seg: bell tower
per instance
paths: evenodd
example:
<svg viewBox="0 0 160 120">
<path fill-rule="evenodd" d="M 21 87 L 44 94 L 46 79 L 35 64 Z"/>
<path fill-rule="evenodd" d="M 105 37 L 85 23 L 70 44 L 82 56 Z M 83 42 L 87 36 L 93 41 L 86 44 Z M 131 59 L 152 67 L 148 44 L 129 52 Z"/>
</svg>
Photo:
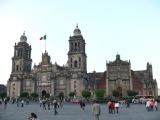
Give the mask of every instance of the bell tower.
<svg viewBox="0 0 160 120">
<path fill-rule="evenodd" d="M 20 43 L 19 41 L 17 45 L 15 42 L 14 51 L 14 56 L 12 58 L 12 74 L 19 74 L 30 73 L 31 71 L 32 60 L 31 57 L 31 47 L 27 42 L 27 36 L 26 38 L 25 33 L 23 33 L 23 34 L 20 38 Z"/>
<path fill-rule="evenodd" d="M 85 76 L 87 73 L 87 59 L 86 61 L 87 57 L 85 51 L 85 41 L 81 33 L 81 31 L 78 27 L 78 25 L 77 25 L 73 32 L 73 36 L 70 36 L 69 39 L 69 43 L 68 60 L 68 66 L 72 76 L 70 80 L 70 91 L 74 92 L 77 96 L 81 96 L 81 91 L 85 89 L 86 89 L 86 82 L 87 84 L 85 77 Z"/>
<path fill-rule="evenodd" d="M 78 27 L 78 25 L 77 25 L 73 32 L 73 36 L 70 36 L 69 41 L 69 45 L 68 60 L 68 64 L 70 69 L 74 71 L 85 72 L 86 74 L 87 70 L 87 64 L 86 60 L 87 58 L 85 51 L 85 41 L 81 33 L 81 31 Z"/>
<path fill-rule="evenodd" d="M 25 80 L 25 76 L 28 76 L 31 72 L 32 59 L 31 58 L 31 47 L 27 42 L 27 36 L 26 38 L 25 34 L 24 32 L 22 36 L 21 34 L 20 41 L 17 43 L 15 43 L 14 50 L 14 56 L 12 58 L 12 68 L 10 77 L 7 84 L 7 95 L 11 97 L 16 97 L 20 96 L 20 92 L 25 91 L 26 91 L 26 85 L 27 85 L 26 83 L 28 82 L 26 78 Z"/>
</svg>

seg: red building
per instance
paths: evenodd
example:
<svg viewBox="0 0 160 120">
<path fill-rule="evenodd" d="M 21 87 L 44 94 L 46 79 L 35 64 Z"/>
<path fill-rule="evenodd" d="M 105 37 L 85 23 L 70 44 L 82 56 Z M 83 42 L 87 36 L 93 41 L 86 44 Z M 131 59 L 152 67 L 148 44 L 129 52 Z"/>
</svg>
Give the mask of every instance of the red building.
<svg viewBox="0 0 160 120">
<path fill-rule="evenodd" d="M 119 91 L 123 97 L 124 96 L 127 95 L 127 90 L 132 90 L 137 91 L 139 95 L 148 96 L 158 96 L 158 89 L 156 79 L 153 79 L 152 66 L 151 64 L 147 63 L 146 68 L 145 70 L 137 71 L 132 70 L 131 67 L 130 61 L 124 61 L 120 59 L 120 55 L 117 55 L 115 61 L 107 63 L 106 66 L 107 70 L 104 72 L 99 72 L 93 71 L 92 73 L 88 73 L 89 77 L 89 87 L 91 90 L 100 89 L 105 89 L 106 91 L 106 95 L 112 95 L 112 91 L 115 90 Z"/>
</svg>

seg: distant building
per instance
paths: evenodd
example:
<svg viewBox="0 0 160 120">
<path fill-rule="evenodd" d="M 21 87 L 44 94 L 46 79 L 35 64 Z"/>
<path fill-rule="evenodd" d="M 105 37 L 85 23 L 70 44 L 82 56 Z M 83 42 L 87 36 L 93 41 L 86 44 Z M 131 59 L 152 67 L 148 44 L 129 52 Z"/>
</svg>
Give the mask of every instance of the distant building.
<svg viewBox="0 0 160 120">
<path fill-rule="evenodd" d="M 10 77 L 7 83 L 7 95 L 11 97 L 16 97 L 20 96 L 20 92 L 28 92 L 29 94 L 34 93 L 38 93 L 39 96 L 44 96 L 48 94 L 52 96 L 57 96 L 62 93 L 66 96 L 68 96 L 70 92 L 75 92 L 77 96 L 81 96 L 81 91 L 88 88 L 92 93 L 96 89 L 102 89 L 106 90 L 106 95 L 111 95 L 114 90 L 119 92 L 119 96 L 126 96 L 128 90 L 133 90 L 138 91 L 139 95 L 150 95 L 157 96 L 158 94 L 157 83 L 155 79 L 153 79 L 152 66 L 151 64 L 147 63 L 147 67 L 146 70 L 138 71 L 134 71 L 131 69 L 131 65 L 130 61 L 122 61 L 119 54 L 116 55 L 116 59 L 114 61 L 106 62 L 106 70 L 103 72 L 98 72 L 94 71 L 93 73 L 87 73 L 87 58 L 85 48 L 85 41 L 77 25 L 73 32 L 73 36 L 69 36 L 69 44 L 68 59 L 65 65 L 61 66 L 56 63 L 52 64 L 50 56 L 46 50 L 42 55 L 42 59 L 40 63 L 31 68 L 32 64 L 31 53 L 32 48 L 27 42 L 27 38 L 24 32 L 20 39 L 19 43 L 15 43 L 14 50 L 14 54 L 12 58 L 12 69 Z"/>
</svg>

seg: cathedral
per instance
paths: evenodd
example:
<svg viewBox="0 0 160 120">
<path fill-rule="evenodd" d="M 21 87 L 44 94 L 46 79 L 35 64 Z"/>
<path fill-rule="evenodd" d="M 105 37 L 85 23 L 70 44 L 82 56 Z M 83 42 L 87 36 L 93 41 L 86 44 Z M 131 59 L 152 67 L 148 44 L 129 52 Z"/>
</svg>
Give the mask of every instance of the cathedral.
<svg viewBox="0 0 160 120">
<path fill-rule="evenodd" d="M 42 59 L 39 65 L 34 65 L 32 70 L 31 48 L 32 50 L 31 45 L 30 46 L 27 42 L 27 38 L 23 32 L 23 34 L 20 38 L 20 42 L 16 44 L 15 42 L 14 51 L 14 55 L 12 58 L 12 71 L 9 79 L 7 85 L 7 95 L 11 97 L 16 97 L 20 96 L 20 92 L 24 91 L 30 93 L 28 94 L 34 93 L 38 93 L 39 96 L 45 96 L 43 95 L 48 94 L 51 96 L 56 96 L 60 93 L 63 93 L 66 97 L 71 92 L 75 92 L 77 96 L 81 96 L 81 91 L 87 88 L 87 83 L 88 83 L 86 78 L 87 74 L 87 58 L 85 50 L 85 41 L 78 26 L 77 25 L 73 32 L 73 36 L 69 36 L 69 45 L 68 58 L 67 65 L 63 66 L 58 65 L 57 63 L 53 64 L 52 65 L 51 59 L 47 51 L 46 51 L 42 55 Z"/>
<path fill-rule="evenodd" d="M 77 96 L 81 96 L 81 91 L 88 88 L 92 93 L 96 89 L 103 89 L 106 91 L 106 95 L 112 95 L 112 90 L 117 90 L 121 96 L 127 95 L 127 90 L 134 90 L 138 91 L 139 95 L 150 95 L 157 96 L 158 92 L 157 91 L 157 83 L 155 79 L 153 79 L 152 69 L 152 65 L 148 63 L 146 70 L 138 71 L 134 71 L 131 69 L 131 65 L 130 61 L 122 61 L 119 54 L 116 55 L 116 61 L 106 62 L 106 70 L 103 72 L 98 72 L 94 71 L 91 73 L 87 73 L 87 58 L 85 48 L 85 41 L 82 35 L 80 30 L 77 25 L 73 32 L 73 35 L 69 37 L 69 47 L 67 64 L 65 66 L 61 66 L 56 63 L 52 64 L 50 56 L 46 50 L 42 55 L 42 61 L 37 65 L 32 66 L 31 50 L 32 50 L 31 46 L 27 42 L 27 38 L 24 32 L 18 43 L 15 43 L 14 50 L 14 54 L 12 58 L 12 69 L 10 77 L 7 83 L 7 95 L 11 97 L 19 97 L 21 92 L 36 93 L 40 96 L 45 96 L 47 93 L 51 96 L 57 96 L 62 93 L 66 96 L 68 96 L 70 92 L 74 92 Z"/>
</svg>

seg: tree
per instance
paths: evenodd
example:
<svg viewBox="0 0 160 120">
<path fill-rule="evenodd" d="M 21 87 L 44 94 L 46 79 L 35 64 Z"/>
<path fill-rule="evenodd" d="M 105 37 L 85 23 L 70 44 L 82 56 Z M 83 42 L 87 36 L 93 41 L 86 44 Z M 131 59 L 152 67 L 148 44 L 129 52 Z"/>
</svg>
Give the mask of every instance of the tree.
<svg viewBox="0 0 160 120">
<path fill-rule="evenodd" d="M 82 93 L 81 93 L 84 98 L 89 98 L 91 96 L 91 92 L 87 90 L 83 90 Z"/>
<path fill-rule="evenodd" d="M 105 93 L 105 90 L 101 89 L 96 89 L 95 92 L 96 97 L 104 97 Z"/>
<path fill-rule="evenodd" d="M 21 92 L 20 95 L 20 97 L 28 97 L 29 95 L 29 93 L 27 92 Z"/>
<path fill-rule="evenodd" d="M 48 98 L 50 97 L 50 94 L 48 93 L 46 93 L 45 97 Z"/>
<path fill-rule="evenodd" d="M 38 97 L 38 94 L 36 93 L 31 93 L 31 97 L 36 98 Z"/>
<path fill-rule="evenodd" d="M 75 95 L 75 92 L 70 92 L 69 95 L 72 99 Z"/>
<path fill-rule="evenodd" d="M 0 97 L 3 98 L 4 98 L 8 95 L 7 94 L 6 92 L 2 92 L 1 94 L 0 92 Z"/>
<path fill-rule="evenodd" d="M 60 100 L 63 100 L 64 98 L 64 93 L 62 92 L 60 92 L 58 96 Z"/>
<path fill-rule="evenodd" d="M 134 96 L 138 95 L 138 92 L 134 90 L 127 90 L 128 97 L 129 96 Z"/>
<path fill-rule="evenodd" d="M 119 91 L 115 90 L 114 91 L 113 89 L 112 94 L 114 97 L 119 97 L 120 96 Z"/>
</svg>

